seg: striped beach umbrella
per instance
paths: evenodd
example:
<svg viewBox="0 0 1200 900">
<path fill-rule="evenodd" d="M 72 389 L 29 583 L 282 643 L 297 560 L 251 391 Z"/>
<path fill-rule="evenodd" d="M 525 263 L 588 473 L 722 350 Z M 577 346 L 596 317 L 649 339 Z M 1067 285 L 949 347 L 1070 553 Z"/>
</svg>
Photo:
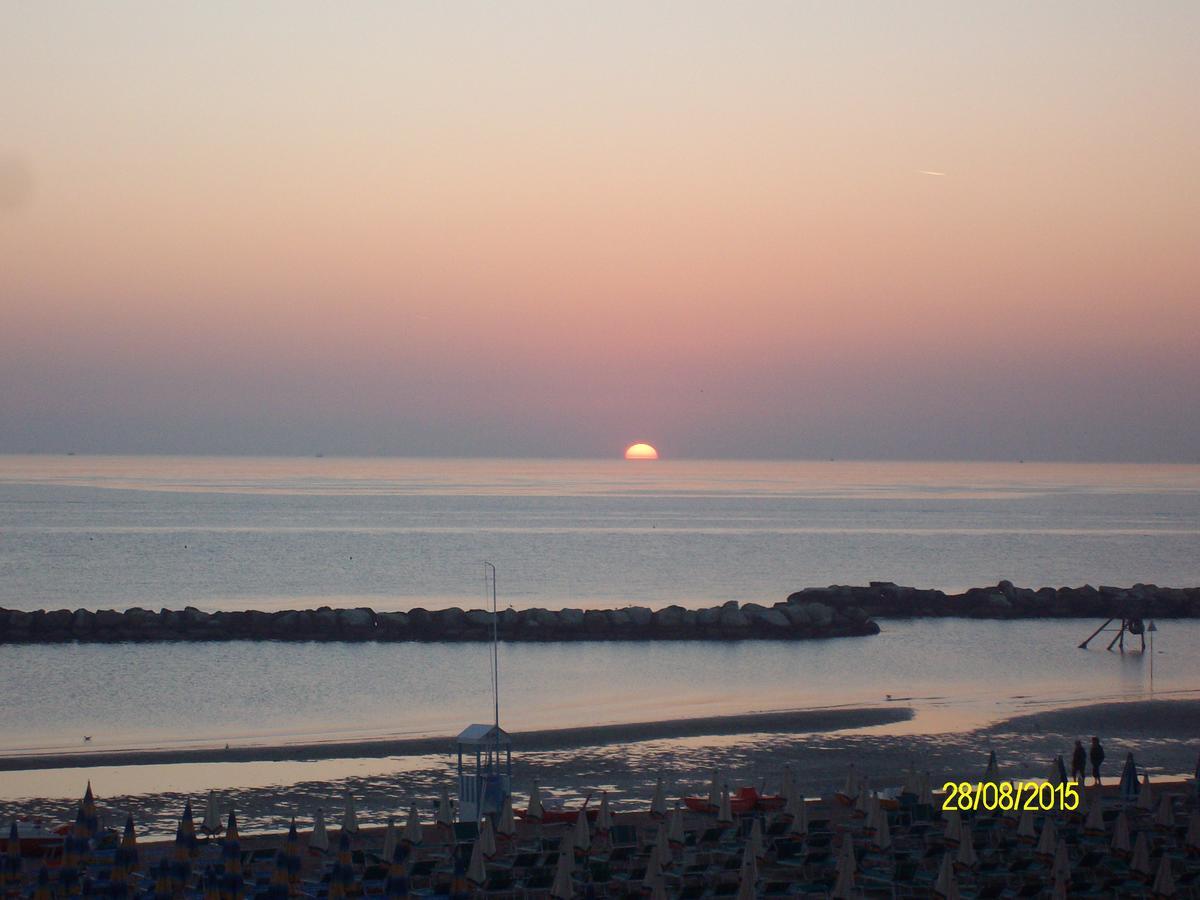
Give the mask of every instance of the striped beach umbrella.
<svg viewBox="0 0 1200 900">
<path fill-rule="evenodd" d="M 664 820 L 667 814 L 667 810 L 664 785 L 662 777 L 657 777 L 655 789 L 653 793 L 650 808 L 650 813 L 652 818 L 659 821 Z"/>
<path fill-rule="evenodd" d="M 1130 751 L 1123 766 L 1118 791 L 1120 798 L 1127 803 L 1135 801 L 1139 795 L 1140 789 L 1134 757 Z"/>
<path fill-rule="evenodd" d="M 119 884 L 127 884 L 132 874 L 137 870 L 139 862 L 139 856 L 133 820 L 130 814 L 126 820 L 121 841 L 114 855 L 111 880 Z"/>
<path fill-rule="evenodd" d="M 409 846 L 416 846 L 421 844 L 423 839 L 423 828 L 420 819 L 417 805 L 412 802 L 402 836 L 402 841 Z"/>
<path fill-rule="evenodd" d="M 245 887 L 241 855 L 240 839 L 235 811 L 231 809 L 228 817 L 221 849 L 222 866 L 221 893 L 223 900 L 243 900 Z"/>
<path fill-rule="evenodd" d="M 1177 889 L 1172 870 L 1170 857 L 1164 853 L 1161 858 L 1152 887 L 1152 893 L 1155 897 L 1170 898 L 1176 895 Z"/>
<path fill-rule="evenodd" d="M 63 856 L 58 873 L 58 893 L 65 896 L 74 896 L 79 893 L 80 883 L 80 868 L 82 864 L 82 849 L 86 849 L 86 839 L 81 836 L 83 828 L 82 821 L 82 805 L 78 811 L 76 820 L 64 838 L 63 847 Z"/>
<path fill-rule="evenodd" d="M 294 884 L 299 880 L 302 864 L 299 834 L 294 815 L 291 819 L 288 833 L 285 839 L 283 850 L 290 884 Z"/>
<path fill-rule="evenodd" d="M 211 865 L 206 868 L 203 880 L 203 885 L 204 891 L 203 896 L 204 900 L 223 900 L 221 887 L 222 883 L 222 877 L 217 867 Z"/>
<path fill-rule="evenodd" d="M 343 830 L 339 835 L 338 850 L 330 881 L 330 897 L 338 896 L 343 897 L 350 896 L 357 888 L 356 880 L 349 834 Z M 335 895 L 335 885 L 337 890 Z"/>
<path fill-rule="evenodd" d="M 49 871 L 43 863 L 39 868 L 35 884 L 35 888 L 32 896 L 34 900 L 53 900 L 54 894 L 50 878 Z"/>
<path fill-rule="evenodd" d="M 345 795 L 345 806 L 341 824 L 341 831 L 352 836 L 357 836 L 359 832 L 359 825 L 357 817 L 355 802 L 352 793 L 348 790 Z"/>
<path fill-rule="evenodd" d="M 402 842 L 396 847 L 391 860 L 384 889 L 384 896 L 390 900 L 407 900 L 410 892 L 408 876 L 407 861 L 411 850 Z"/>
<path fill-rule="evenodd" d="M 327 853 L 330 847 L 330 843 L 324 818 L 323 809 L 318 807 L 314 820 L 314 826 L 307 843 L 310 852 Z"/>
<path fill-rule="evenodd" d="M 16 893 L 22 885 L 22 861 L 18 826 L 15 818 L 11 823 L 3 865 L 3 875 L 2 882 L 7 892 Z"/>
<path fill-rule="evenodd" d="M 1110 847 L 1117 856 L 1128 857 L 1131 852 L 1131 840 L 1128 816 L 1123 808 L 1118 814 L 1114 822 L 1114 832 Z"/>
<path fill-rule="evenodd" d="M 287 900 L 291 892 L 291 881 L 288 868 L 288 862 L 286 851 L 280 849 L 276 854 L 269 884 L 266 893 L 268 900 Z"/>
<path fill-rule="evenodd" d="M 177 832 L 176 841 L 177 846 L 182 843 L 190 859 L 194 859 L 198 851 L 198 843 L 190 799 L 186 799 L 184 808 Z"/>
<path fill-rule="evenodd" d="M 87 783 L 81 807 L 83 811 L 83 820 L 86 831 L 84 837 L 90 839 L 96 836 L 98 829 L 98 817 L 97 810 L 91 785 L 89 780 Z"/>
<path fill-rule="evenodd" d="M 215 791 L 210 791 L 206 800 L 205 811 L 200 830 L 204 834 L 210 838 L 221 833 L 223 829 Z"/>
<path fill-rule="evenodd" d="M 173 883 L 172 868 L 172 862 L 164 855 L 153 868 L 154 878 L 153 900 L 172 900 L 177 896 L 182 896 L 183 887 L 176 888 Z"/>
<path fill-rule="evenodd" d="M 182 891 L 190 880 L 197 842 L 190 804 L 190 802 L 185 802 L 185 808 L 177 827 L 170 860 L 167 864 L 172 888 L 177 891 Z"/>
</svg>

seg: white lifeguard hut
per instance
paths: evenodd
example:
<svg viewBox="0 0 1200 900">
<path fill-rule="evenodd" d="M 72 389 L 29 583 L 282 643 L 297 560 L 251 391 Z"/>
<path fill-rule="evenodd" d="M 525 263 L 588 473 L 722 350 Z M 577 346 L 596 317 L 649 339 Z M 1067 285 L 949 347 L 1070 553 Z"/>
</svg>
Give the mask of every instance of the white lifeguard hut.
<svg viewBox="0 0 1200 900">
<path fill-rule="evenodd" d="M 505 798 L 510 796 L 512 767 L 511 738 L 499 725 L 498 648 L 498 617 L 496 597 L 496 571 L 494 565 L 485 561 L 485 587 L 490 579 L 493 620 L 491 655 L 491 674 L 494 721 L 491 725 L 471 724 L 455 738 L 458 765 L 459 821 L 478 822 L 486 815 L 499 813 L 503 807 Z"/>
</svg>

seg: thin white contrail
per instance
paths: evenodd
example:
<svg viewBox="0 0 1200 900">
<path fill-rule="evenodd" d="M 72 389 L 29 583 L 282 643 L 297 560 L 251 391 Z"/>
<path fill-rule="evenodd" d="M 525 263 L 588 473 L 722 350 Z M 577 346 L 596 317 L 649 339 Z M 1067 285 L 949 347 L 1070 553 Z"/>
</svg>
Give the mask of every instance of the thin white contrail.
<svg viewBox="0 0 1200 900">
<path fill-rule="evenodd" d="M 925 170 L 918 170 L 919 175 L 920 174 L 932 176 L 945 176 L 949 173 L 939 171 Z"/>
</svg>

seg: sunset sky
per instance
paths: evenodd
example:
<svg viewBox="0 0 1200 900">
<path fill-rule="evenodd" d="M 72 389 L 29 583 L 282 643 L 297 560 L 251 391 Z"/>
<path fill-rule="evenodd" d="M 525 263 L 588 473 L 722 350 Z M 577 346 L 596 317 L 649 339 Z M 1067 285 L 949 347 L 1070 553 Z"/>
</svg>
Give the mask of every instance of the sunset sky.
<svg viewBox="0 0 1200 900">
<path fill-rule="evenodd" d="M 618 457 L 633 440 L 652 442 L 664 457 L 811 457 L 1200 460 L 1200 3 L 1146 3 L 462 2 L 290 3 L 6 3 L 0 18 L 0 452 L 356 453 Z"/>
</svg>

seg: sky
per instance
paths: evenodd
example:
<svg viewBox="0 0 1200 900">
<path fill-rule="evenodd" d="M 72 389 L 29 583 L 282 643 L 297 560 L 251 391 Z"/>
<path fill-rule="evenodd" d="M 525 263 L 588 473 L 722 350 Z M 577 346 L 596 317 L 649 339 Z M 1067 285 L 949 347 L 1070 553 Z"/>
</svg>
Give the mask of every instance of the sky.
<svg viewBox="0 0 1200 900">
<path fill-rule="evenodd" d="M 636 439 L 656 444 L 664 458 L 709 457 L 1199 461 L 1200 447 L 1200 3 L 802 2 L 367 2 L 45 3 L 0 5 L 0 452 L 617 456 Z"/>
</svg>

